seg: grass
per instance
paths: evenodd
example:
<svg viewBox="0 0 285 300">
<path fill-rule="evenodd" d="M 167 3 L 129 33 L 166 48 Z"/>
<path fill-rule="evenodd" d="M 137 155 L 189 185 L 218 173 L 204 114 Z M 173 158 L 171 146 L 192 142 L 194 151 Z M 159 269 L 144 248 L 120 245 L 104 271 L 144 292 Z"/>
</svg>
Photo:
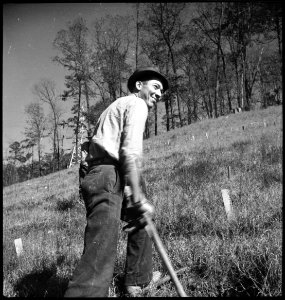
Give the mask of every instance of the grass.
<svg viewBox="0 0 285 300">
<path fill-rule="evenodd" d="M 229 297 L 254 296 L 281 296 L 282 276 L 282 202 L 281 198 L 283 177 L 282 168 L 282 107 L 273 107 L 265 110 L 248 112 L 204 121 L 171 131 L 145 141 L 145 161 L 143 171 L 148 187 L 148 198 L 154 203 L 156 210 L 155 223 L 174 268 L 178 269 L 187 266 L 189 270 L 179 277 L 187 295 L 194 297 L 213 296 Z M 85 226 L 85 208 L 78 200 L 78 175 L 76 167 L 3 188 L 3 295 L 7 297 L 62 297 L 83 249 L 83 234 Z M 121 277 L 123 272 L 126 250 L 126 234 L 120 230 L 115 274 L 110 290 L 110 296 L 121 296 Z M 222 189 L 229 190 L 235 213 L 235 221 L 228 223 L 221 195 Z M 171 281 L 157 289 L 146 292 L 144 296 L 172 297 L 178 295 Z M 22 238 L 24 253 L 18 258 L 15 251 L 14 242 L 15 238 Z M 167 273 L 156 251 L 154 251 L 154 269 Z"/>
</svg>

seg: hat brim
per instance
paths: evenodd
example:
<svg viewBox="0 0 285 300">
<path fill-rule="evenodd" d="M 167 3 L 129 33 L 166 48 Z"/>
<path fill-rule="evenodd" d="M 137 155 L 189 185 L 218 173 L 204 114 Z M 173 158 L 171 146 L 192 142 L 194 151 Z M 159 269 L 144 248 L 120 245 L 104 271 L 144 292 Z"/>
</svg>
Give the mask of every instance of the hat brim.
<svg viewBox="0 0 285 300">
<path fill-rule="evenodd" d="M 130 77 L 127 85 L 128 89 L 132 92 L 135 86 L 135 83 L 138 81 L 152 80 L 154 79 L 158 80 L 162 83 L 163 87 L 163 90 L 166 91 L 169 87 L 167 79 L 161 74 L 160 73 L 153 70 L 141 70 L 143 71 L 134 72 Z"/>
</svg>

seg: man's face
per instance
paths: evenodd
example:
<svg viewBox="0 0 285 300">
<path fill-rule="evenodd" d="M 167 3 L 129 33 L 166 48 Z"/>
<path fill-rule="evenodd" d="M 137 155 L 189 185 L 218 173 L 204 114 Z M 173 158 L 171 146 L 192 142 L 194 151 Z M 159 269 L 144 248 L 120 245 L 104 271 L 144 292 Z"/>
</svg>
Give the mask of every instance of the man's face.
<svg viewBox="0 0 285 300">
<path fill-rule="evenodd" d="M 160 99 L 163 92 L 163 86 L 161 82 L 159 80 L 153 79 L 154 80 L 142 81 L 138 81 L 136 82 L 136 86 L 139 91 L 138 96 L 144 100 L 149 108 L 153 107 L 156 102 Z"/>
</svg>

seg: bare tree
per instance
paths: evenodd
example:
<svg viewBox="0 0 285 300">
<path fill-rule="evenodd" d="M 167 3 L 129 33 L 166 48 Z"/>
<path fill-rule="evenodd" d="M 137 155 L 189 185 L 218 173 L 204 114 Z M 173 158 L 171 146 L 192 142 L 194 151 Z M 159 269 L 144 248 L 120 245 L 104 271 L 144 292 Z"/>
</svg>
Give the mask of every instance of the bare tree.
<svg viewBox="0 0 285 300">
<path fill-rule="evenodd" d="M 179 125 L 183 127 L 183 119 L 180 104 L 181 101 L 179 93 L 178 76 L 177 49 L 181 40 L 183 35 L 182 26 L 181 13 L 185 7 L 185 3 L 151 3 L 146 6 L 144 13 L 145 16 L 142 27 L 145 33 L 142 45 L 142 49 L 148 56 L 152 62 L 162 70 L 165 69 L 167 76 L 172 78 L 171 83 L 171 94 L 175 97 L 175 101 L 177 105 L 177 114 L 179 121 Z M 173 102 L 169 97 L 166 96 L 167 102 L 165 102 L 166 113 L 168 117 L 170 112 L 171 111 L 175 112 L 172 106 Z M 169 122 L 167 119 L 167 126 L 169 126 Z M 174 114 L 170 116 L 174 119 Z M 172 126 L 174 126 L 174 122 L 172 122 Z"/>
<path fill-rule="evenodd" d="M 177 46 L 181 41 L 183 36 L 181 14 L 185 7 L 185 3 L 161 3 L 157 4 L 151 4 L 148 8 L 149 15 L 148 20 L 149 24 L 155 32 L 155 35 L 159 34 L 159 35 L 164 42 L 168 50 L 168 56 L 169 54 L 172 69 L 174 82 L 173 87 L 176 98 L 178 115 L 179 121 L 181 128 L 183 125 L 183 120 L 181 112 L 179 91 L 178 78 Z"/>
<path fill-rule="evenodd" d="M 220 83 L 220 61 L 223 56 L 222 43 L 222 25 L 224 21 L 224 3 L 202 3 L 201 6 L 198 6 L 199 13 L 199 17 L 193 20 L 194 24 L 197 25 L 209 42 L 213 44 L 216 48 L 216 63 L 214 75 L 215 76 L 214 101 L 213 100 L 214 106 L 214 115 L 217 119 L 218 115 L 218 102 L 217 104 L 218 99 Z M 220 108 L 222 111 L 222 106 L 220 103 Z"/>
<path fill-rule="evenodd" d="M 75 99 L 76 101 L 72 109 L 75 117 L 73 118 L 68 119 L 76 125 L 74 127 L 76 150 L 78 149 L 78 138 L 80 122 L 82 103 L 81 97 L 85 94 L 87 113 L 89 113 L 90 107 L 89 98 L 91 91 L 90 86 L 90 75 L 91 53 L 87 38 L 88 34 L 88 29 L 86 25 L 86 22 L 81 16 L 70 23 L 67 30 L 63 29 L 58 32 L 53 44 L 55 48 L 61 51 L 62 56 L 56 56 L 52 59 L 66 68 L 71 73 L 65 76 L 67 89 L 62 96 L 65 101 L 69 97 Z M 88 118 L 87 121 L 87 128 L 90 129 L 90 123 Z M 76 157 L 78 157 L 78 153 L 76 153 Z"/>
<path fill-rule="evenodd" d="M 129 54 L 130 45 L 133 39 L 130 33 L 132 22 L 131 17 L 125 16 L 107 16 L 93 23 L 92 31 L 93 41 L 93 52 L 92 63 L 93 71 L 92 76 L 94 80 L 98 84 L 105 86 L 105 90 L 109 92 L 109 103 L 115 101 L 119 96 L 123 96 L 125 93 L 122 88 L 122 84 L 127 78 L 130 72 L 130 67 L 127 62 L 127 58 Z"/>
<path fill-rule="evenodd" d="M 46 133 L 47 122 L 43 112 L 43 110 L 42 106 L 38 103 L 31 103 L 25 107 L 25 113 L 27 114 L 27 118 L 26 123 L 27 123 L 27 127 L 25 127 L 25 133 L 26 137 L 37 143 L 38 151 L 39 171 L 39 175 L 41 176 L 42 174 L 41 163 L 42 146 L 41 142 L 43 137 L 46 137 L 45 133 Z"/>
<path fill-rule="evenodd" d="M 274 23 L 273 13 L 271 13 L 269 17 L 263 3 L 256 2 L 228 2 L 225 6 L 225 13 L 224 34 L 228 41 L 231 48 L 231 56 L 236 70 L 237 92 L 238 102 L 239 106 L 251 109 L 252 91 L 256 78 L 256 77 L 252 75 L 258 67 L 260 54 L 260 44 L 268 42 L 265 37 L 268 31 L 268 23 Z M 249 54 L 254 50 L 258 52 L 254 57 Z"/>
<path fill-rule="evenodd" d="M 53 139 L 52 137 L 53 145 L 53 155 L 54 161 L 57 161 L 57 170 L 61 169 L 60 168 L 60 145 L 59 128 L 60 118 L 62 114 L 62 111 L 59 104 L 59 95 L 56 94 L 56 89 L 55 84 L 52 80 L 48 79 L 40 79 L 39 83 L 35 84 L 33 88 L 33 92 L 37 97 L 41 101 L 48 104 L 51 112 L 51 120 L 52 124 L 51 129 L 53 132 Z M 53 166 L 53 172 L 54 170 L 54 164 Z"/>
</svg>

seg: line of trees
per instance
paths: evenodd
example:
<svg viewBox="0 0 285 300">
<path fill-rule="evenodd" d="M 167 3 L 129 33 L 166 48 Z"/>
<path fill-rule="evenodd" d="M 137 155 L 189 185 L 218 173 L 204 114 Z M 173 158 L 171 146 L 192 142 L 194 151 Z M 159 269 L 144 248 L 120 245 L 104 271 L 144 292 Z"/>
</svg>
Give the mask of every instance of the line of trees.
<svg viewBox="0 0 285 300">
<path fill-rule="evenodd" d="M 88 27 L 82 16 L 68 23 L 66 29 L 62 29 L 56 35 L 52 45 L 59 53 L 51 59 L 66 70 L 65 90 L 56 95 L 55 83 L 48 79 L 42 79 L 34 87 L 33 91 L 40 103 L 45 103 L 49 106 L 51 114 L 48 121 L 41 114 L 41 109 L 34 104 L 26 111 L 29 117 L 35 108 L 42 127 L 34 125 L 33 129 L 25 132 L 27 139 L 20 148 L 29 149 L 38 148 L 38 176 L 42 175 L 42 164 L 40 144 L 42 136 L 51 136 L 53 148 L 50 157 L 50 171 L 60 170 L 66 163 L 66 155 L 60 145 L 64 138 L 60 133 L 59 126 L 66 124 L 74 132 L 76 149 L 78 149 L 80 126 L 80 119 L 83 115 L 86 120 L 86 129 L 92 128 L 102 111 L 117 98 L 128 94 L 126 83 L 129 76 L 135 68 L 148 65 L 154 65 L 168 77 L 170 84 L 170 88 L 163 97 L 163 113 L 156 108 L 150 113 L 145 132 L 145 138 L 158 134 L 158 113 L 163 114 L 163 125 L 167 131 L 193 123 L 205 118 L 215 118 L 230 113 L 236 106 L 248 110 L 265 107 L 282 103 L 282 7 L 279 2 L 198 2 L 196 3 L 132 3 L 134 12 L 132 16 L 106 16 L 96 20 Z M 73 100 L 70 119 L 63 120 L 59 103 Z M 19 161 L 15 143 L 11 149 L 12 161 Z M 83 113 L 82 106 L 86 107 Z"/>
<path fill-rule="evenodd" d="M 215 118 L 230 113 L 234 107 L 241 107 L 246 110 L 281 103 L 282 93 L 281 87 L 282 73 L 282 8 L 278 2 L 244 2 L 215 2 L 211 3 L 135 3 L 133 16 L 107 16 L 93 22 L 89 29 L 84 18 L 79 18 L 70 23 L 68 28 L 59 32 L 54 41 L 54 46 L 61 53 L 53 59 L 62 65 L 69 73 L 66 77 L 67 90 L 63 94 L 75 100 L 73 114 L 78 113 L 83 97 L 87 107 L 86 113 L 88 128 L 95 124 L 101 112 L 114 100 L 127 94 L 126 82 L 131 72 L 137 67 L 148 65 L 155 65 L 168 77 L 171 87 L 163 99 L 165 106 L 164 126 L 167 131 L 190 124 L 204 118 Z M 148 120 L 145 138 L 157 133 L 158 112 L 156 108 Z M 75 123 L 75 135 L 79 128 Z"/>
</svg>

